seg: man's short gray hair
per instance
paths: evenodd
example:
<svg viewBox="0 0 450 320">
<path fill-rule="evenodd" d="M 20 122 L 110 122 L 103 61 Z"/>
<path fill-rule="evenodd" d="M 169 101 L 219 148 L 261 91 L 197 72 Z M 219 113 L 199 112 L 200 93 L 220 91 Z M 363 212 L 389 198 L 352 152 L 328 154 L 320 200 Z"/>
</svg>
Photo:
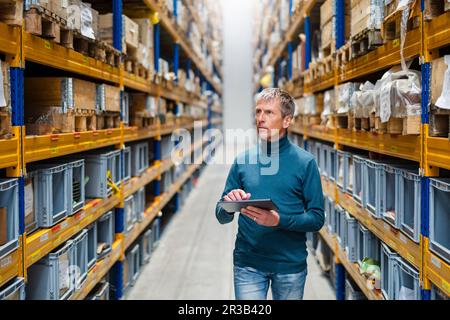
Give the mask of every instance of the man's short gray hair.
<svg viewBox="0 0 450 320">
<path fill-rule="evenodd" d="M 268 102 L 278 100 L 280 104 L 280 107 L 283 117 L 290 116 L 294 116 L 295 108 L 295 102 L 292 96 L 287 92 L 281 89 L 277 88 L 266 88 L 257 95 L 256 100 L 256 104 L 259 104 L 261 102 Z"/>
</svg>

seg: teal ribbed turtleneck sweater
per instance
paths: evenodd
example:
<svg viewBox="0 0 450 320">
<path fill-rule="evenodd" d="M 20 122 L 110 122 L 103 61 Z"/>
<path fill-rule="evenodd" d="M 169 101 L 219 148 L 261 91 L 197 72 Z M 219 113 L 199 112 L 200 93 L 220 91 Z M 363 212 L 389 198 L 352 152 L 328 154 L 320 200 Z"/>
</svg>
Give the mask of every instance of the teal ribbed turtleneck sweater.
<svg viewBox="0 0 450 320">
<path fill-rule="evenodd" d="M 322 187 L 317 165 L 312 155 L 289 141 L 285 134 L 280 140 L 270 143 L 261 143 L 253 148 L 237 156 L 230 170 L 221 199 L 233 189 L 241 189 L 251 194 L 251 199 L 271 198 L 279 210 L 280 221 L 278 227 L 269 227 L 261 226 L 246 216 L 239 214 L 238 223 L 239 227 L 234 250 L 234 265 L 242 267 L 252 267 L 263 272 L 284 273 L 295 273 L 303 271 L 306 267 L 307 252 L 306 247 L 306 232 L 315 232 L 321 229 L 324 223 L 324 208 Z M 216 217 L 221 224 L 230 223 L 235 216 L 216 206 Z M 277 166 L 272 163 L 267 163 L 269 158 L 275 159 L 279 159 L 278 172 L 273 175 L 265 175 L 262 170 Z"/>
</svg>

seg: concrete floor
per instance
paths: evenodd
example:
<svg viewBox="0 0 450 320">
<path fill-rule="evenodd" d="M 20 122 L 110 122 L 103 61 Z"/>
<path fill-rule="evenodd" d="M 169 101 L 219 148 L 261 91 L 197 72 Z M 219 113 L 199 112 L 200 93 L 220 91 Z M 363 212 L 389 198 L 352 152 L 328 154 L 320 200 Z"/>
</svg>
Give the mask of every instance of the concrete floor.
<svg viewBox="0 0 450 320">
<path fill-rule="evenodd" d="M 229 168 L 228 165 L 214 165 L 207 167 L 200 178 L 197 186 L 190 194 L 183 208 L 172 219 L 163 233 L 159 246 L 153 254 L 150 263 L 144 267 L 136 283 L 126 295 L 126 299 L 143 300 L 151 299 L 170 300 L 230 300 L 234 299 L 234 295 L 232 271 L 232 255 L 237 227 L 236 219 L 232 224 L 220 225 L 215 218 L 215 204 L 221 195 Z M 322 272 L 313 256 L 309 254 L 308 263 L 308 274 L 304 296 L 304 300 L 335 300 L 335 294 L 327 277 Z"/>
</svg>

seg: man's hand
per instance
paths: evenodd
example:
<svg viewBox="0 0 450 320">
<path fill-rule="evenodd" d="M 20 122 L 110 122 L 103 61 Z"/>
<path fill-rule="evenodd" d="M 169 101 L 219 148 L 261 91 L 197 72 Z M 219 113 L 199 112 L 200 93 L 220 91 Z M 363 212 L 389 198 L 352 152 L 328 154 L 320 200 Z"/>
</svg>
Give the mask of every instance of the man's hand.
<svg viewBox="0 0 450 320">
<path fill-rule="evenodd" d="M 249 207 L 244 208 L 241 210 L 242 214 L 243 214 L 248 217 L 254 221 L 258 224 L 263 226 L 272 227 L 278 226 L 280 218 L 279 217 L 279 213 L 274 210 L 267 210 L 258 208 L 251 206 L 247 206 Z"/>
<path fill-rule="evenodd" d="M 247 200 L 250 198 L 251 194 L 244 191 L 240 189 L 234 189 L 226 195 L 224 196 L 224 200 L 227 201 L 236 201 Z"/>
</svg>

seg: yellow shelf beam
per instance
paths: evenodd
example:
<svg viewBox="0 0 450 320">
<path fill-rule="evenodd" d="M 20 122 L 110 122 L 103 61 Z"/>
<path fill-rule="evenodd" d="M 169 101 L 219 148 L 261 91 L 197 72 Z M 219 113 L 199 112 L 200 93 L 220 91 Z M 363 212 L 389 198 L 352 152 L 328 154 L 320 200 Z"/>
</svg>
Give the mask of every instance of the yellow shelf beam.
<svg viewBox="0 0 450 320">
<path fill-rule="evenodd" d="M 16 27 L 13 27 L 0 22 L 0 52 L 13 55 L 16 53 L 18 44 L 17 43 L 18 35 L 19 37 L 20 28 Z"/>
<path fill-rule="evenodd" d="M 448 296 L 450 296 L 450 265 L 434 254 L 428 251 L 425 255 L 426 265 L 427 263 L 426 277 L 439 288 Z"/>
<path fill-rule="evenodd" d="M 177 24 L 162 11 L 157 1 L 153 0 L 144 0 L 144 2 L 152 11 L 158 12 L 161 24 L 171 36 L 175 42 L 179 43 L 183 50 L 205 77 L 211 84 L 215 89 L 218 94 L 222 94 L 222 89 L 221 85 L 217 83 L 213 78 L 212 74 L 206 70 L 206 63 L 199 57 L 197 55 L 190 46 L 188 40 L 181 30 Z"/>
<path fill-rule="evenodd" d="M 371 290 L 367 287 L 366 280 L 364 276 L 360 274 L 359 270 L 359 266 L 355 263 L 351 263 L 348 259 L 347 254 L 343 251 L 342 251 L 338 245 L 336 237 L 334 235 L 330 235 L 326 228 L 322 228 L 319 232 L 320 235 L 324 240 L 333 252 L 335 256 L 339 259 L 339 262 L 343 265 L 347 272 L 355 282 L 364 294 L 369 300 L 384 300 L 384 299 L 380 291 L 375 290 Z"/>
<path fill-rule="evenodd" d="M 0 288 L 9 281 L 14 278 L 18 276 L 22 273 L 21 271 L 22 265 L 22 261 L 21 257 L 22 253 L 21 247 L 17 249 L 0 260 Z"/>
<path fill-rule="evenodd" d="M 30 61 L 59 69 L 102 80 L 108 82 L 119 84 L 120 80 L 119 68 L 116 68 L 100 61 L 86 56 L 73 50 L 64 47 L 53 42 L 28 33 L 24 33 L 24 48 L 26 61 Z"/>
<path fill-rule="evenodd" d="M 52 228 L 45 229 L 41 229 L 28 236 L 26 240 L 26 254 L 25 267 L 27 268 L 41 259 L 53 250 L 68 240 L 109 211 L 119 204 L 120 200 L 119 195 L 114 195 L 106 199 L 96 199 L 88 202 L 82 210 L 73 216 L 68 217 Z"/>
<path fill-rule="evenodd" d="M 439 16 L 429 21 L 425 22 L 425 34 L 428 36 L 424 38 L 427 43 L 427 46 L 429 50 L 437 49 L 444 46 L 450 44 L 450 27 L 449 23 L 450 19 L 450 11 L 446 12 L 446 13 Z"/>
<path fill-rule="evenodd" d="M 427 147 L 427 159 L 429 165 L 450 170 L 450 140 L 447 138 L 428 137 L 427 139 L 428 143 L 426 147 Z"/>
<path fill-rule="evenodd" d="M 17 151 L 19 148 L 19 142 L 18 138 L 11 138 L 13 139 L 8 139 L 0 140 L 0 151 L 1 149 L 0 158 L 0 168 L 6 168 L 16 166 L 18 162 L 17 161 Z"/>
</svg>

